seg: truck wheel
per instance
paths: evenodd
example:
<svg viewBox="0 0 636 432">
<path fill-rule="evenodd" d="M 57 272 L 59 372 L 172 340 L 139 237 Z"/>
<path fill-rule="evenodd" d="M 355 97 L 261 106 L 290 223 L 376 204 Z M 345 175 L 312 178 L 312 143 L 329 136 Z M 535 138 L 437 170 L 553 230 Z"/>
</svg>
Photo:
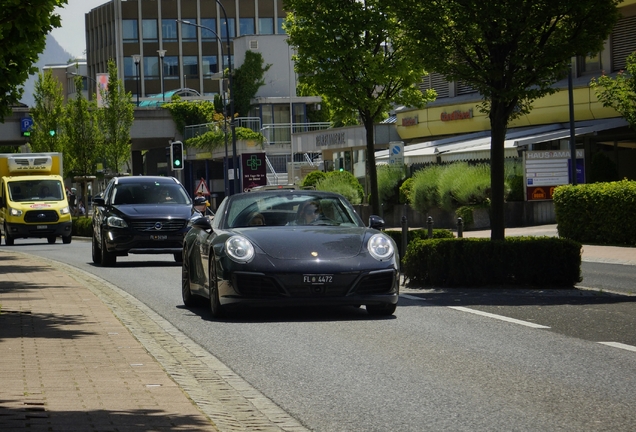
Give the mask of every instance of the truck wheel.
<svg viewBox="0 0 636 432">
<path fill-rule="evenodd" d="M 102 236 L 101 249 L 101 262 L 102 266 L 107 267 L 114 266 L 116 262 L 116 255 L 113 253 L 108 252 L 106 246 L 103 234 Z"/>
<path fill-rule="evenodd" d="M 72 241 L 72 235 L 68 235 L 70 236 L 62 236 L 62 240 L 63 244 L 70 244 Z"/>
<path fill-rule="evenodd" d="M 14 244 L 14 239 L 9 235 L 8 231 L 5 226 L 4 234 L 6 246 L 13 246 Z"/>
<path fill-rule="evenodd" d="M 56 241 L 56 237 L 54 236 L 51 236 L 47 237 L 47 240 L 49 244 L 54 244 Z"/>
<path fill-rule="evenodd" d="M 92 257 L 93 263 L 97 264 L 101 264 L 101 251 L 99 247 L 98 248 L 98 243 L 96 239 L 94 234 L 93 233 L 92 240 Z"/>
</svg>

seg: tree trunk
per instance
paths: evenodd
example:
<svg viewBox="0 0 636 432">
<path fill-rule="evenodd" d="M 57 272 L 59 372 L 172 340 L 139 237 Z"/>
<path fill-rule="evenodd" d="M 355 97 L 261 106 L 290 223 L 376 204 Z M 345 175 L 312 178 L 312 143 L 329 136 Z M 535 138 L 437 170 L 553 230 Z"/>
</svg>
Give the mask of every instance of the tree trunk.
<svg viewBox="0 0 636 432">
<path fill-rule="evenodd" d="M 505 237 L 505 211 L 504 207 L 505 151 L 504 146 L 507 129 L 508 118 L 504 104 L 500 103 L 496 104 L 491 105 L 490 119 L 491 129 L 491 200 L 490 211 L 491 233 L 491 240 L 503 240 Z"/>
<path fill-rule="evenodd" d="M 368 168 L 369 188 L 368 194 L 369 193 L 371 209 L 373 215 L 380 215 L 380 206 L 378 193 L 377 172 L 375 157 L 374 134 L 374 125 L 373 120 L 365 120 L 364 125 L 366 133 L 366 140 Z"/>
</svg>

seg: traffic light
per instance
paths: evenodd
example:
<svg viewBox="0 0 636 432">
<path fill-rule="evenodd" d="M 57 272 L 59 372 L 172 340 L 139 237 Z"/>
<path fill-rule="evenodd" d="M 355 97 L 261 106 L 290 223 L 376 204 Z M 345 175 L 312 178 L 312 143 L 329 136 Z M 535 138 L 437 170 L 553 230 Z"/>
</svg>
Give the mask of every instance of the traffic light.
<svg viewBox="0 0 636 432">
<path fill-rule="evenodd" d="M 53 129 L 49 131 L 49 135 L 52 137 L 54 137 L 56 134 L 56 130 L 53 130 Z"/>
<path fill-rule="evenodd" d="M 184 163 L 184 152 L 183 143 L 179 141 L 171 142 L 171 164 L 172 170 L 182 170 Z"/>
</svg>

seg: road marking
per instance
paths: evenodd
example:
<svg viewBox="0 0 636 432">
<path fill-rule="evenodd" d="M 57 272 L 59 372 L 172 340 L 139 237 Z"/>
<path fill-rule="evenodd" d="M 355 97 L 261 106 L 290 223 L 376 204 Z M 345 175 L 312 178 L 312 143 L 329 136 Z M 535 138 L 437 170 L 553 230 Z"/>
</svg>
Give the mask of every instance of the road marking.
<svg viewBox="0 0 636 432">
<path fill-rule="evenodd" d="M 524 321 L 499 315 L 481 311 L 459 306 L 446 306 L 449 308 L 460 311 L 466 312 L 499 320 L 526 326 L 528 327 L 540 329 L 549 329 L 550 327 L 526 321 Z M 416 296 L 405 294 L 400 294 L 400 296 L 411 300 L 421 301 L 423 302 L 426 301 Z"/>
<path fill-rule="evenodd" d="M 508 322 L 522 325 L 533 328 L 542 329 L 549 329 L 550 327 L 530 322 L 507 317 L 490 313 L 459 306 L 449 306 L 449 308 L 474 314 L 492 318 Z"/>
<path fill-rule="evenodd" d="M 636 346 L 633 346 L 616 342 L 598 342 L 601 344 L 613 347 L 636 352 Z"/>
</svg>

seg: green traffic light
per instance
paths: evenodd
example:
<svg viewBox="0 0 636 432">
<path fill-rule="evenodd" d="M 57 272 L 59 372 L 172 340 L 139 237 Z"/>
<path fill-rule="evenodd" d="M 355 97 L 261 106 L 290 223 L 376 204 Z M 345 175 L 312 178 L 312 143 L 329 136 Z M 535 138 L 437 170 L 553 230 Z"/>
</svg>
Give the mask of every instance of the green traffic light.
<svg viewBox="0 0 636 432">
<path fill-rule="evenodd" d="M 179 160 L 175 160 L 174 163 L 175 166 L 179 166 L 181 165 L 181 161 Z"/>
<path fill-rule="evenodd" d="M 56 132 L 55 130 L 50 130 L 49 132 L 50 136 L 55 136 Z"/>
</svg>

